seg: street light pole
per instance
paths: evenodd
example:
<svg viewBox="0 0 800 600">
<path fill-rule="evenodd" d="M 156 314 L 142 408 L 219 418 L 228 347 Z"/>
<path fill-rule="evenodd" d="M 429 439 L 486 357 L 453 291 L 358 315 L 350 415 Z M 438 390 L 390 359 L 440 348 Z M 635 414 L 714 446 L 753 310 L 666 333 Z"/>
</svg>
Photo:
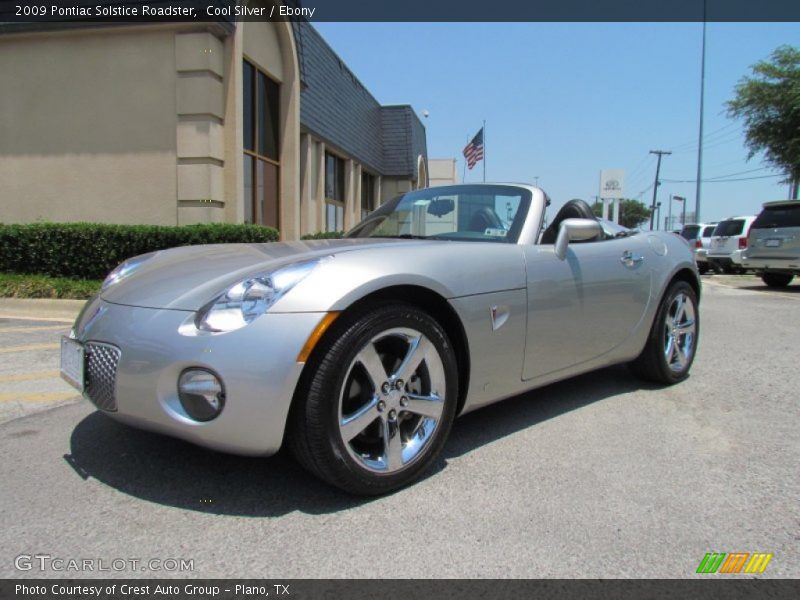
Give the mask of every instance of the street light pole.
<svg viewBox="0 0 800 600">
<path fill-rule="evenodd" d="M 681 222 L 682 228 L 686 223 L 686 198 L 684 197 L 675 195 L 673 198 L 674 200 L 682 202 L 682 211 Z"/>
<path fill-rule="evenodd" d="M 703 19 L 702 42 L 701 69 L 700 94 L 700 107 L 698 141 L 697 172 L 696 181 L 695 218 L 695 222 L 700 222 L 701 200 L 703 145 L 704 104 L 705 71 L 706 55 L 706 20 L 707 0 L 703 0 Z"/>
<path fill-rule="evenodd" d="M 673 228 L 672 219 L 672 210 L 673 196 L 674 195 L 670 194 L 668 215 L 668 226 L 665 226 L 665 230 L 670 230 Z"/>
</svg>

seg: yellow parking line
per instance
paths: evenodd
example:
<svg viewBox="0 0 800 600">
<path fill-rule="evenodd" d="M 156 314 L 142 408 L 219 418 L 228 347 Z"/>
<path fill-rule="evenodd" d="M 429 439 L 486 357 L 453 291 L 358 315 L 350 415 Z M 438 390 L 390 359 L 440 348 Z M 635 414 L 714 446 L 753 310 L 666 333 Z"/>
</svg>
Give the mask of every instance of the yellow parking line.
<svg viewBox="0 0 800 600">
<path fill-rule="evenodd" d="M 70 326 L 65 324 L 63 325 L 37 326 L 27 327 L 22 326 L 18 327 L 10 327 L 0 328 L 0 333 L 21 332 L 39 331 L 60 330 L 68 330 Z"/>
<path fill-rule="evenodd" d="M 4 393 L 0 394 L 0 403 L 13 401 L 32 402 L 48 402 L 64 400 L 81 395 L 77 392 L 61 392 L 39 393 L 26 393 L 22 394 L 14 393 Z"/>
<path fill-rule="evenodd" d="M 0 348 L 0 353 L 12 353 L 30 351 L 50 349 L 54 349 L 59 348 L 60 345 L 57 343 L 44 343 L 42 344 L 35 344 L 19 346 L 4 347 Z"/>
<path fill-rule="evenodd" d="M 0 375 L 0 382 L 9 382 L 24 381 L 45 379 L 54 378 L 58 378 L 60 375 L 59 371 L 46 371 L 44 372 L 32 372 L 19 374 L 5 375 Z"/>
</svg>

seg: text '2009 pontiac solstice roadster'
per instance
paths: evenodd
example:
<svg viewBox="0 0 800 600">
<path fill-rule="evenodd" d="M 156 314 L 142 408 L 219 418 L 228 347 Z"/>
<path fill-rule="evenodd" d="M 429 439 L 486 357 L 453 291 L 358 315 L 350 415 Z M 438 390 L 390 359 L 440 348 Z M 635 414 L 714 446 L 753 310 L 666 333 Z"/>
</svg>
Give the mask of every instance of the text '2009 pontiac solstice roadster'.
<svg viewBox="0 0 800 600">
<path fill-rule="evenodd" d="M 697 347 L 700 286 L 692 253 L 684 240 L 672 234 L 629 230 L 595 218 L 586 202 L 570 200 L 545 227 L 546 194 L 527 185 L 474 184 L 411 191 L 384 204 L 340 240 L 180 247 L 131 258 L 109 274 L 99 295 L 88 302 L 62 346 L 62 374 L 103 412 L 116 420 L 226 452 L 253 455 L 272 455 L 286 442 L 304 467 L 329 483 L 356 494 L 383 494 L 413 481 L 438 458 L 456 416 L 519 393 L 615 363 L 628 363 L 638 375 L 666 385 L 686 379 Z"/>
</svg>

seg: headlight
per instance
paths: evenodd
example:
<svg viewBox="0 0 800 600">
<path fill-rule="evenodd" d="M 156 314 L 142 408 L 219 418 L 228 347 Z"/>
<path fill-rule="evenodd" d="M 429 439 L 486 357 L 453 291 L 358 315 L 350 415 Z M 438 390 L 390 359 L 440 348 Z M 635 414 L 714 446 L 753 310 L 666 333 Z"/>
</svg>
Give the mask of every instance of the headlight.
<svg viewBox="0 0 800 600">
<path fill-rule="evenodd" d="M 130 259 L 124 262 L 111 271 L 102 283 L 101 290 L 104 290 L 129 276 L 145 262 L 154 256 L 155 256 L 156 252 L 152 252 L 147 254 L 141 255 Z"/>
<path fill-rule="evenodd" d="M 195 321 L 195 326 L 199 329 L 212 332 L 227 332 L 243 327 L 264 313 L 287 292 L 310 273 L 322 259 L 318 259 L 286 266 L 271 273 L 260 274 L 244 280 L 232 286 L 224 293 L 208 304 L 198 312 Z"/>
</svg>

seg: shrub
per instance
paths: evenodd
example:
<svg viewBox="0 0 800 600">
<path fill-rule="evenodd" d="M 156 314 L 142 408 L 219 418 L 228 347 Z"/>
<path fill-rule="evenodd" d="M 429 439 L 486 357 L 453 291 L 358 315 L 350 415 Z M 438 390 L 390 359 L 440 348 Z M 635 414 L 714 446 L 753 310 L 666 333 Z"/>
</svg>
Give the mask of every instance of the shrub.
<svg viewBox="0 0 800 600">
<path fill-rule="evenodd" d="M 23 298 L 55 298 L 78 299 L 88 299 L 100 290 L 101 281 L 66 278 L 55 278 L 42 275 L 16 274 L 0 273 L 0 297 Z"/>
<path fill-rule="evenodd" d="M 311 240 L 334 239 L 341 239 L 345 233 L 341 231 L 335 231 L 333 232 L 319 232 L 312 234 L 306 234 L 301 237 L 302 240 Z"/>
<path fill-rule="evenodd" d="M 256 225 L 206 224 L 182 226 L 116 225 L 89 223 L 37 223 L 20 225 L 0 225 L 0 272 L 40 274 L 81 279 L 103 279 L 109 271 L 128 258 L 149 252 L 179 246 L 218 243 L 253 242 L 270 242 L 279 239 L 276 229 Z"/>
</svg>

